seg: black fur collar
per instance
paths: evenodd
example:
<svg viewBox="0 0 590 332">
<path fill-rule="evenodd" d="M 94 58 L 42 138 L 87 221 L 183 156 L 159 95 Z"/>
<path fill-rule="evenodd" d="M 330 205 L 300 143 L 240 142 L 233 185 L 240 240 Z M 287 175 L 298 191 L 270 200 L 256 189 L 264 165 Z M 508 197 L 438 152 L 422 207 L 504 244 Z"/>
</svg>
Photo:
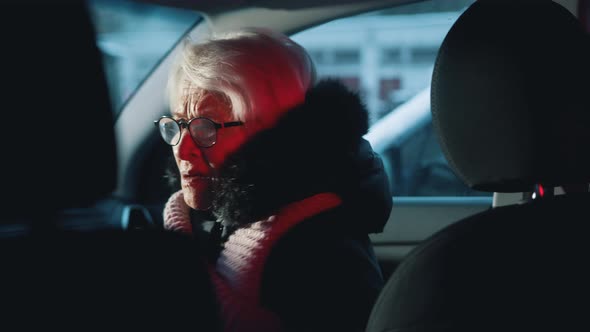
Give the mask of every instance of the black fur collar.
<svg viewBox="0 0 590 332">
<path fill-rule="evenodd" d="M 358 153 L 362 138 L 368 129 L 368 114 L 358 95 L 351 92 L 338 81 L 328 80 L 319 83 L 307 93 L 305 102 L 286 113 L 274 128 L 259 133 L 228 158 L 214 189 L 215 195 L 212 212 L 227 225 L 234 226 L 252 222 L 267 217 L 286 204 L 305 198 L 316 193 L 327 191 L 344 194 L 349 187 L 358 187 L 355 183 L 361 181 L 361 171 L 358 166 Z"/>
</svg>

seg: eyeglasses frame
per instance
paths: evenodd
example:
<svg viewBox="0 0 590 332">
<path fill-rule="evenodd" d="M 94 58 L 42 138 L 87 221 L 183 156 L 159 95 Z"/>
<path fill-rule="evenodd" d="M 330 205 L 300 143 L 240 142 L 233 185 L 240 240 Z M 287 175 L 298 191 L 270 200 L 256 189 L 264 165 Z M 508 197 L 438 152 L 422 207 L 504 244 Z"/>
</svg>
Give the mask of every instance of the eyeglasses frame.
<svg viewBox="0 0 590 332">
<path fill-rule="evenodd" d="M 166 118 L 176 122 L 180 129 L 178 142 L 175 144 L 171 144 L 165 141 L 160 133 L 160 136 L 165 143 L 171 146 L 175 146 L 179 144 L 181 140 L 180 138 L 182 134 L 182 129 L 188 129 L 190 134 L 191 138 L 196 145 L 203 148 L 208 148 L 214 146 L 217 142 L 217 132 L 219 129 L 244 125 L 244 123 L 240 121 L 234 121 L 230 122 L 218 123 L 208 118 L 204 117 L 195 117 L 187 121 L 183 119 L 177 120 L 172 117 L 168 116 L 163 116 L 158 119 L 154 120 L 154 124 L 158 131 L 159 132 L 159 124 L 162 119 Z M 216 130 L 214 143 L 208 146 L 203 146 L 197 142 L 190 131 L 190 126 L 191 122 L 198 119 L 203 119 L 208 121 L 212 123 Z"/>
</svg>

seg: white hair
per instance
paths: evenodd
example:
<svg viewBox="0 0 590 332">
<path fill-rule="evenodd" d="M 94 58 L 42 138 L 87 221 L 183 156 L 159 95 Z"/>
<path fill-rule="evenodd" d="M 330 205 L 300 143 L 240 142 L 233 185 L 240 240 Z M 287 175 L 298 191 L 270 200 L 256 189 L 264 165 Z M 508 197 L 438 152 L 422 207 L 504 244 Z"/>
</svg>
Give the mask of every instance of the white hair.
<svg viewBox="0 0 590 332">
<path fill-rule="evenodd" d="M 302 47 L 283 34 L 264 29 L 250 28 L 223 34 L 198 43 L 187 40 L 179 58 L 173 68 L 169 78 L 168 89 L 171 111 L 186 106 L 187 99 L 197 100 L 204 91 L 218 93 L 227 98 L 234 116 L 238 120 L 246 122 L 254 120 L 257 125 L 268 126 L 273 124 L 281 113 L 304 101 L 306 91 L 315 83 L 315 69 L 310 57 Z"/>
</svg>

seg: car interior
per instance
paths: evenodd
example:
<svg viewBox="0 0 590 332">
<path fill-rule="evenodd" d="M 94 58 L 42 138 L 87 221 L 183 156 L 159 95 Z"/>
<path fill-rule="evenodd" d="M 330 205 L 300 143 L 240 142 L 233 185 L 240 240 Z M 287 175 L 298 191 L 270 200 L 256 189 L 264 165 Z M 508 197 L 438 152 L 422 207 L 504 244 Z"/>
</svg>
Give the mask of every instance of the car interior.
<svg viewBox="0 0 590 332">
<path fill-rule="evenodd" d="M 153 120 L 168 112 L 164 93 L 168 69 L 178 49 L 178 45 L 163 57 L 125 103 L 118 112 L 115 128 L 117 138 L 119 167 L 117 188 L 113 196 L 116 203 L 135 204 L 146 209 L 156 225 L 161 224 L 161 211 L 163 203 L 171 192 L 163 171 L 171 161 L 161 156 L 170 154 L 168 147 L 160 143 L 154 129 L 137 119 Z M 295 40 L 308 30 L 313 34 L 319 34 L 312 28 L 327 22 L 374 11 L 414 5 L 441 6 L 438 1 L 370 1 L 290 2 L 259 3 L 255 2 L 204 2 L 178 1 L 165 4 L 185 9 L 197 10 L 201 18 L 187 33 L 192 38 L 197 39 L 204 34 L 225 31 L 246 26 L 262 25 L 293 36 Z M 532 192 L 510 193 L 467 192 L 467 186 L 460 192 L 444 191 L 424 196 L 409 195 L 404 193 L 396 194 L 396 185 L 392 181 L 394 207 L 384 232 L 371 236 L 385 276 L 390 275 L 405 255 L 416 245 L 439 230 L 462 218 L 490 208 L 495 204 L 506 205 L 517 203 Z M 384 141 L 391 140 L 391 135 L 384 140 L 375 139 L 381 123 L 377 122 L 370 130 L 367 138 L 376 150 L 384 155 L 388 150 Z M 575 15 L 587 11 L 586 1 L 558 1 L 561 5 Z M 456 20 L 457 9 L 440 18 L 449 24 Z M 458 10 L 463 11 L 472 1 L 459 2 Z M 412 104 L 411 100 L 397 108 L 391 115 L 401 114 L 397 110 Z M 384 126 L 384 131 L 395 134 L 395 130 L 390 125 Z M 383 30 L 382 34 L 387 38 L 396 30 Z M 448 30 L 436 31 L 443 38 Z M 430 140 L 438 144 L 435 135 L 430 134 Z M 411 141 L 405 149 L 411 152 L 413 148 Z M 447 166 L 444 171 L 451 174 L 455 172 Z M 408 15 L 408 20 L 417 19 L 417 15 Z M 429 124 L 432 133 L 432 122 L 429 118 L 424 122 Z M 385 164 L 396 158 L 385 158 Z M 464 182 L 456 177 L 453 183 Z M 428 102 L 426 112 L 430 115 Z M 391 43 L 388 38 L 383 43 Z M 328 43 L 324 39 L 318 43 Z M 443 158 L 439 148 L 439 158 Z M 148 4 L 153 1 L 141 1 Z M 326 36 L 333 39 L 334 35 Z M 431 66 L 427 71 L 432 72 Z"/>
<path fill-rule="evenodd" d="M 80 7 L 65 9 L 63 2 L 9 4 L 2 26 L 6 49 L 15 50 L 4 54 L 7 81 L 15 84 L 9 95 L 9 108 L 26 109 L 27 124 L 12 124 L 3 133 L 7 161 L 3 164 L 4 188 L 11 198 L 5 201 L 5 218 L 0 223 L 0 244 L 6 259 L 1 280 L 12 287 L 1 302 L 7 324 L 34 324 L 37 317 L 68 330 L 93 322 L 107 326 L 121 318 L 129 328 L 161 326 L 166 329 L 218 330 L 210 285 L 201 266 L 186 267 L 198 249 L 187 237 L 163 231 L 162 207 L 174 189 L 170 184 L 171 149 L 159 139 L 152 121 L 170 112 L 165 91 L 169 71 L 186 38 L 200 40 L 209 35 L 252 26 L 266 27 L 289 35 L 309 51 L 322 77 L 336 77 L 363 96 L 374 118 L 366 138 L 383 158 L 393 192 L 393 207 L 384 232 L 370 235 L 386 284 L 372 311 L 366 331 L 412 331 L 529 330 L 550 326 L 556 329 L 585 325 L 582 302 L 586 299 L 583 220 L 589 200 L 590 160 L 583 142 L 589 140 L 588 83 L 590 76 L 590 0 L 423 0 L 310 0 L 250 1 L 144 0 L 130 1 L 88 0 Z M 159 304 L 188 300 L 193 306 L 165 308 Z M 133 43 L 139 36 L 160 48 Z M 23 17 L 16 28 L 7 18 Z M 76 318 L 64 323 L 63 311 Z M 38 104 L 28 108 L 28 99 Z"/>
</svg>

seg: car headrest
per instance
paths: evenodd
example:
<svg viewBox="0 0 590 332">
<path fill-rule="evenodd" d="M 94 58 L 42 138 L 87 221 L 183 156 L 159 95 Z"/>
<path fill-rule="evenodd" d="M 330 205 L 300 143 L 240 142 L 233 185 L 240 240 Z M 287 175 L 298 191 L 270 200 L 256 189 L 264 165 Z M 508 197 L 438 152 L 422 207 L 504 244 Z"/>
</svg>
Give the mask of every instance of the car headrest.
<svg viewBox="0 0 590 332">
<path fill-rule="evenodd" d="M 114 189 L 116 178 L 116 156 L 112 115 L 108 92 L 99 51 L 96 46 L 94 30 L 84 1 L 57 1 L 21 4 L 11 1 L 1 4 L 0 34 L 3 46 L 2 57 L 4 89 L 0 138 L 2 146 L 1 178 L 4 206 L 1 212 L 3 217 L 14 217 L 37 213 L 51 215 L 51 212 L 65 208 L 85 206 L 106 195 Z"/>
<path fill-rule="evenodd" d="M 478 190 L 504 192 L 530 191 L 534 184 L 543 184 L 549 186 L 590 182 L 590 103 L 588 99 L 590 40 L 575 17 L 561 6 L 551 1 L 539 0 L 479 0 L 470 6 L 451 28 L 442 45 L 435 64 L 432 82 L 431 96 L 433 123 L 444 153 L 455 172 L 471 187 Z"/>
</svg>

